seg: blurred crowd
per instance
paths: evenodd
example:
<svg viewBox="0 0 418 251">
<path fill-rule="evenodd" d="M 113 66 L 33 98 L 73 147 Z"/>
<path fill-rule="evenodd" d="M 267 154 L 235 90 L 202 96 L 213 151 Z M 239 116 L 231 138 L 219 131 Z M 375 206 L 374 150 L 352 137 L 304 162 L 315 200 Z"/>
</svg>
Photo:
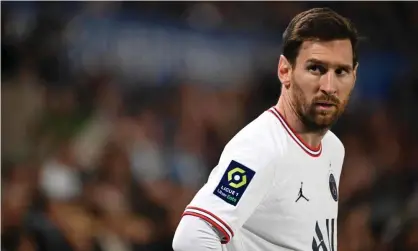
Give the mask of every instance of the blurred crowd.
<svg viewBox="0 0 418 251">
<path fill-rule="evenodd" d="M 247 123 L 276 103 L 281 88 L 275 73 L 277 55 L 271 55 L 267 70 L 254 72 L 244 80 L 235 78 L 228 85 L 212 83 L 217 76 L 207 75 L 210 81 L 184 76 L 162 74 L 154 78 L 125 77 L 123 73 L 104 67 L 75 67 L 68 41 L 74 31 L 74 19 L 93 15 L 105 28 L 108 17 L 127 12 L 149 17 L 164 17 L 167 23 L 174 22 L 185 23 L 198 32 L 210 29 L 241 32 L 261 32 L 280 35 L 293 15 L 312 6 L 329 6 L 351 18 L 368 40 L 360 52 L 387 51 L 406 57 L 404 63 L 389 59 L 387 63 L 394 74 L 387 76 L 388 69 L 373 69 L 388 85 L 376 83 L 367 90 L 367 81 L 358 83 L 363 93 L 354 95 L 352 103 L 333 130 L 346 145 L 346 158 L 340 185 L 340 202 L 338 244 L 340 251 L 418 251 L 418 129 L 418 92 L 417 57 L 418 7 L 417 3 L 313 3 L 293 2 L 221 3 L 187 2 L 183 3 L 137 2 L 119 3 L 46 2 L 42 3 L 2 2 L 2 22 L 1 153 L 2 157 L 1 180 L 1 249 L 7 251 L 64 250 L 81 251 L 163 251 L 170 250 L 173 234 L 184 208 L 204 182 L 215 165 L 226 142 Z M 108 60 L 105 50 L 99 60 Z M 130 53 L 138 49 L 134 42 Z M 279 42 L 275 51 L 281 51 Z M 362 68 L 366 73 L 372 69 Z"/>
</svg>

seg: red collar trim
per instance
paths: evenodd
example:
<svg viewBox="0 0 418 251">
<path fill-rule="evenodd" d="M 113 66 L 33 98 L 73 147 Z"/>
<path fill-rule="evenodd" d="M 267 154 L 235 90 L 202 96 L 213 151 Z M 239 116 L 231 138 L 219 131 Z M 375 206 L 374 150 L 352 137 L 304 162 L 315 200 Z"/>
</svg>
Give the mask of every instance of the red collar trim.
<svg viewBox="0 0 418 251">
<path fill-rule="evenodd" d="M 290 126 L 286 121 L 279 111 L 274 107 L 273 107 L 268 110 L 268 111 L 277 117 L 277 118 L 281 123 L 292 139 L 308 154 L 313 157 L 318 157 L 321 155 L 322 151 L 322 143 L 317 147 L 312 147 L 307 144 Z"/>
</svg>

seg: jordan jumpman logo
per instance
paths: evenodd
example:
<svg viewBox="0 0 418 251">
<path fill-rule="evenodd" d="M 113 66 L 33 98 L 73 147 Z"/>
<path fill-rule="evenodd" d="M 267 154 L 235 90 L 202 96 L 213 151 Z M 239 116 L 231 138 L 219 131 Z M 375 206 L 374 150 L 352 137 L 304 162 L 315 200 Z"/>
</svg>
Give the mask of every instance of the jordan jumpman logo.
<svg viewBox="0 0 418 251">
<path fill-rule="evenodd" d="M 308 201 L 310 200 L 306 198 L 303 194 L 302 188 L 303 186 L 303 182 L 301 182 L 301 188 L 300 188 L 297 200 L 294 202 L 298 202 L 298 201 L 300 198 L 304 198 L 307 202 Z"/>
</svg>

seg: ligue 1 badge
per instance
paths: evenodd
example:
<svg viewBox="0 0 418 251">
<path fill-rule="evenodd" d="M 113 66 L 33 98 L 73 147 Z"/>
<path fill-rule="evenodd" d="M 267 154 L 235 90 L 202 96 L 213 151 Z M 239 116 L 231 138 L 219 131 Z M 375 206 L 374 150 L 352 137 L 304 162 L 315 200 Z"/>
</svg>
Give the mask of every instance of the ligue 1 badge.
<svg viewBox="0 0 418 251">
<path fill-rule="evenodd" d="M 338 192 L 336 182 L 333 174 L 331 173 L 329 177 L 329 186 L 332 197 L 335 201 L 338 201 Z"/>
</svg>

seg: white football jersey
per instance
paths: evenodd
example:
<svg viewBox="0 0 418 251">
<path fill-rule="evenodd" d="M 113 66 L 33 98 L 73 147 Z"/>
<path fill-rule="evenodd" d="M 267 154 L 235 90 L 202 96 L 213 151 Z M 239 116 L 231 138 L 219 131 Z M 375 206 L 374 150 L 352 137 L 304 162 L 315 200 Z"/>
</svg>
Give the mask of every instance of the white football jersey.
<svg viewBox="0 0 418 251">
<path fill-rule="evenodd" d="M 215 227 L 222 236 L 222 249 L 229 251 L 257 251 L 310 250 L 333 251 L 337 250 L 338 187 L 344 156 L 344 148 L 341 142 L 332 132 L 328 132 L 317 149 L 310 148 L 292 130 L 277 110 L 273 107 L 266 111 L 236 134 L 225 147 L 218 164 L 211 173 L 206 184 L 198 192 L 182 214 L 200 217 Z"/>
</svg>

